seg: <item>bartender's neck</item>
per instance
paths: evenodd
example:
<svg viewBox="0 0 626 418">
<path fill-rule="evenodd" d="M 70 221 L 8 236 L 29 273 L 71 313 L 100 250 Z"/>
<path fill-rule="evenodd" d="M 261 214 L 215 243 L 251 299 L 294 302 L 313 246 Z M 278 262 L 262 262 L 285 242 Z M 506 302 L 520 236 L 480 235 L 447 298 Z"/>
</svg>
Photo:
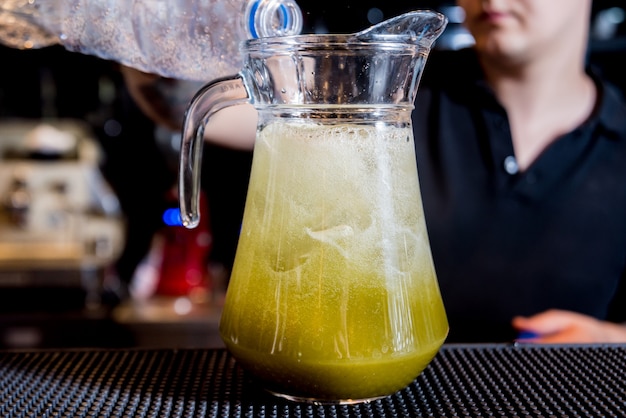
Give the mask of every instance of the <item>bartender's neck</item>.
<svg viewBox="0 0 626 418">
<path fill-rule="evenodd" d="M 580 41 L 563 44 L 547 45 L 543 50 L 531 50 L 517 54 L 493 56 L 479 52 L 479 57 L 485 73 L 485 77 L 500 101 L 508 111 L 522 112 L 531 116 L 537 112 L 544 112 L 555 106 L 569 104 L 573 101 L 588 101 L 590 89 L 593 89 L 593 83 L 585 69 L 587 44 L 585 39 L 581 37 Z"/>
<path fill-rule="evenodd" d="M 504 106 L 513 104 L 532 107 L 539 105 L 545 101 L 549 103 L 583 92 L 590 80 L 585 70 L 585 61 L 586 45 L 571 45 L 561 48 L 555 47 L 551 50 L 543 51 L 530 51 L 514 56 L 490 56 L 478 53 L 488 82 Z"/>
</svg>

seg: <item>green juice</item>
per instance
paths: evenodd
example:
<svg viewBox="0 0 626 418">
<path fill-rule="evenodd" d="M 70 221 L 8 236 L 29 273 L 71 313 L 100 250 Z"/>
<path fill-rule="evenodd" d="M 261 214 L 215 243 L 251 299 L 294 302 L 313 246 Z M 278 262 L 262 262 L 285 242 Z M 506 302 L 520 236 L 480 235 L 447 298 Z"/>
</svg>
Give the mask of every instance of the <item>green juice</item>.
<svg viewBox="0 0 626 418">
<path fill-rule="evenodd" d="M 262 129 L 257 140 L 241 235 L 220 325 L 223 340 L 238 362 L 272 392 L 293 399 L 327 402 L 349 402 L 386 396 L 408 385 L 432 360 L 446 337 L 448 326 L 431 257 L 421 204 L 411 129 L 385 126 L 318 126 L 278 123 Z"/>
</svg>

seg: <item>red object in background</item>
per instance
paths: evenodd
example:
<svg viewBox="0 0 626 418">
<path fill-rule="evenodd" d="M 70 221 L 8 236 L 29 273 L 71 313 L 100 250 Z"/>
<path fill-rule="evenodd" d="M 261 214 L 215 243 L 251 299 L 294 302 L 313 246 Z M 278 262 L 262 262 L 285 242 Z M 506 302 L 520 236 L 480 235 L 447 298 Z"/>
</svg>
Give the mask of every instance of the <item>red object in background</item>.
<svg viewBox="0 0 626 418">
<path fill-rule="evenodd" d="M 208 265 L 208 258 L 212 245 L 212 238 L 208 218 L 208 203 L 205 194 L 200 195 L 200 211 L 202 215 L 198 227 L 191 229 L 176 225 L 164 226 L 159 233 L 163 241 L 163 252 L 158 281 L 155 294 L 170 296 L 186 296 L 196 291 L 209 291 L 211 287 Z"/>
</svg>

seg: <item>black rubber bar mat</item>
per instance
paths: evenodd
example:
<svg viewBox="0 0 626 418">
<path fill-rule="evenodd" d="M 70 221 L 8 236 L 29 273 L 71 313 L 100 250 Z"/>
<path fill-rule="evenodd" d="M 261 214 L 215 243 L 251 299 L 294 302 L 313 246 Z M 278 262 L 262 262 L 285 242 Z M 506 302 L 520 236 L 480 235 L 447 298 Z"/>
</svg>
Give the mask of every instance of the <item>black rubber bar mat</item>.
<svg viewBox="0 0 626 418">
<path fill-rule="evenodd" d="M 407 388 L 381 400 L 355 405 L 319 405 L 295 403 L 273 397 L 254 385 L 225 350 L 194 349 L 148 350 L 144 349 L 0 351 L 0 417 L 152 417 L 156 418 L 227 417 L 263 418 L 268 417 L 352 417 L 626 417 L 626 345 L 537 346 L 527 345 L 446 345 L 420 376 Z"/>
</svg>

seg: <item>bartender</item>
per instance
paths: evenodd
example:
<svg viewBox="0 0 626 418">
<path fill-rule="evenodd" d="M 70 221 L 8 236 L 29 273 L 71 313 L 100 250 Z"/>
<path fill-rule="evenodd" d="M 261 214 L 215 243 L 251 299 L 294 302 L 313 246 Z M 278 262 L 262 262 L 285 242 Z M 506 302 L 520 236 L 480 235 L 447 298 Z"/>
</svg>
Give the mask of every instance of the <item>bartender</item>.
<svg viewBox="0 0 626 418">
<path fill-rule="evenodd" d="M 600 78 L 586 60 L 592 0 L 514 0 L 502 1 L 458 0 L 466 15 L 465 24 L 476 42 L 472 48 L 431 54 L 420 86 L 413 121 L 423 202 L 436 269 L 450 324 L 449 341 L 520 341 L 549 343 L 626 342 L 626 267 L 626 104 L 618 91 Z"/>
</svg>

